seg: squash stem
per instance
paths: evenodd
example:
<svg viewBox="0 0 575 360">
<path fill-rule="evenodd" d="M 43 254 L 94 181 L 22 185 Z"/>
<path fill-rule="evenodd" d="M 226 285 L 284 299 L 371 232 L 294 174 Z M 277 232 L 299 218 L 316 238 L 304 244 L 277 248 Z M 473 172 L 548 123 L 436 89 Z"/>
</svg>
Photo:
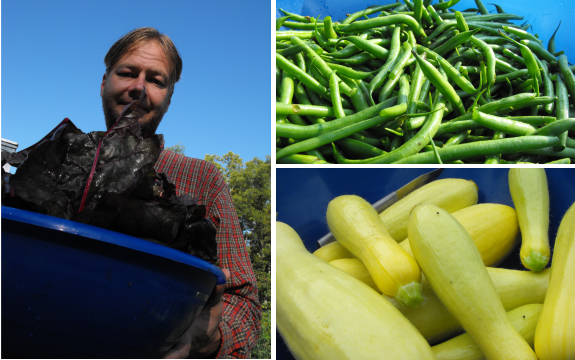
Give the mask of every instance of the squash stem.
<svg viewBox="0 0 575 360">
<path fill-rule="evenodd" d="M 395 299 L 403 305 L 409 307 L 415 307 L 421 304 L 424 300 L 422 293 L 422 288 L 421 283 L 417 282 L 413 282 L 399 287 Z"/>
</svg>

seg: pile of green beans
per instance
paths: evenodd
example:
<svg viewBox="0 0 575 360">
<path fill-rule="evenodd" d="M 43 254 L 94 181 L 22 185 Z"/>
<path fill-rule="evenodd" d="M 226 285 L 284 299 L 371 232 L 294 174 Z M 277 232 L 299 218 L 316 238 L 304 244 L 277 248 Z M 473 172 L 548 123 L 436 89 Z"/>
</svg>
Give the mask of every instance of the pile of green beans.
<svg viewBox="0 0 575 360">
<path fill-rule="evenodd" d="M 285 14 L 276 21 L 276 163 L 315 164 L 413 164 L 436 163 L 473 164 L 569 164 L 575 157 L 575 71 L 563 51 L 556 51 L 554 38 L 559 26 L 545 47 L 538 36 L 529 32 L 530 24 L 518 25 L 510 21 L 523 20 L 522 16 L 505 13 L 499 5 L 490 4 L 497 12 L 491 14 L 481 0 L 475 0 L 477 8 L 458 11 L 451 9 L 459 0 L 445 0 L 433 5 L 431 0 L 400 0 L 392 4 L 371 7 L 351 14 L 337 22 L 329 16 L 319 19 L 319 14 L 304 16 L 279 10 Z"/>
</svg>

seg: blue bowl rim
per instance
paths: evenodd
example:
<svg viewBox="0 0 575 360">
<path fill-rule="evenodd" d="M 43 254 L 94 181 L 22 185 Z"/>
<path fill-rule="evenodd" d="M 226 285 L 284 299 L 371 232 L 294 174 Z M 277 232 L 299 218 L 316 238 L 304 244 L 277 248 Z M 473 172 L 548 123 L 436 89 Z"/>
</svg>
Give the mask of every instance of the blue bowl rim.
<svg viewBox="0 0 575 360">
<path fill-rule="evenodd" d="M 134 250 L 161 257 L 195 267 L 208 272 L 216 277 L 216 284 L 220 285 L 226 283 L 226 279 L 222 270 L 216 266 L 195 256 L 186 253 L 166 246 L 142 239 L 113 231 L 65 219 L 5 206 L 1 206 L 1 218 L 33 225 L 53 230 L 62 231 L 85 238 L 108 243 Z"/>
</svg>

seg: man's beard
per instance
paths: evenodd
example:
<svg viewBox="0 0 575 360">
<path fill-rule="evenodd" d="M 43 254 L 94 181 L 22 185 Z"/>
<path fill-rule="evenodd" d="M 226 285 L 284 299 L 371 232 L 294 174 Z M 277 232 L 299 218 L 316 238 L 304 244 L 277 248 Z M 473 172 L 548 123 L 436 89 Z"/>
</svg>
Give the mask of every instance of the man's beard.
<svg viewBox="0 0 575 360">
<path fill-rule="evenodd" d="M 102 99 L 103 110 L 107 129 L 110 129 L 116 122 L 121 115 L 113 107 L 111 98 L 104 92 Z M 160 123 L 162 119 L 165 112 L 164 107 L 164 104 L 162 104 L 159 110 L 164 110 L 164 111 L 160 111 L 146 123 L 142 124 L 140 121 L 142 135 L 150 135 L 155 134 L 156 130 Z"/>
</svg>

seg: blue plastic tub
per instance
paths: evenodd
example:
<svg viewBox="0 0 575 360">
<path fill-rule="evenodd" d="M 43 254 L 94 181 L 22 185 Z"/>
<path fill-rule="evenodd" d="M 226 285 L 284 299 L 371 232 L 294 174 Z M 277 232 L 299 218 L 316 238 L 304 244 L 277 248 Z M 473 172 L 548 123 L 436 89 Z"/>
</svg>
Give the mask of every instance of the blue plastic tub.
<svg viewBox="0 0 575 360">
<path fill-rule="evenodd" d="M 2 358 L 160 358 L 171 348 L 202 308 L 216 283 L 225 283 L 225 276 L 220 269 L 205 261 L 180 251 L 155 243 L 76 222 L 2 206 L 2 268 Z"/>
<path fill-rule="evenodd" d="M 332 169 L 319 168 L 299 169 L 283 169 L 276 169 L 276 204 L 277 220 L 290 225 L 299 235 L 310 252 L 317 250 L 316 241 L 329 232 L 325 215 L 329 201 L 340 195 L 351 194 L 360 196 L 373 203 L 419 176 L 433 170 L 432 168 L 420 169 L 411 168 L 395 169 L 374 168 Z M 487 168 L 482 169 L 460 168 L 450 168 L 444 170 L 439 178 L 461 178 L 473 180 L 479 187 L 479 203 L 499 203 L 514 207 L 508 188 L 508 169 Z M 548 180 L 550 199 L 550 225 L 549 238 L 553 248 L 557 230 L 563 216 L 567 210 L 575 201 L 575 168 L 553 168 L 546 170 Z M 499 266 L 505 268 L 525 270 L 519 259 L 519 247 Z M 277 332 L 277 359 L 293 359 L 286 346 Z"/>
<path fill-rule="evenodd" d="M 546 1 L 524 0 L 520 1 L 514 0 L 503 0 L 493 1 L 483 0 L 484 5 L 491 11 L 496 12 L 494 6 L 487 3 L 494 3 L 504 8 L 505 12 L 523 16 L 524 20 L 511 22 L 520 24 L 526 21 L 533 25 L 529 31 L 539 35 L 546 49 L 548 41 L 561 21 L 561 26 L 555 38 L 557 52 L 563 50 L 572 64 L 575 64 L 575 44 L 571 38 L 575 31 L 575 23 L 572 19 L 575 15 L 575 4 L 569 0 L 550 0 Z M 283 16 L 280 8 L 292 13 L 323 18 L 329 15 L 334 22 L 345 19 L 347 13 L 353 13 L 364 9 L 372 5 L 383 5 L 396 2 L 392 0 L 387 0 L 376 2 L 364 0 L 276 0 L 276 18 Z M 452 8 L 460 11 L 470 8 L 477 8 L 475 0 L 462 0 Z M 439 1 L 435 0 L 433 4 Z"/>
</svg>

